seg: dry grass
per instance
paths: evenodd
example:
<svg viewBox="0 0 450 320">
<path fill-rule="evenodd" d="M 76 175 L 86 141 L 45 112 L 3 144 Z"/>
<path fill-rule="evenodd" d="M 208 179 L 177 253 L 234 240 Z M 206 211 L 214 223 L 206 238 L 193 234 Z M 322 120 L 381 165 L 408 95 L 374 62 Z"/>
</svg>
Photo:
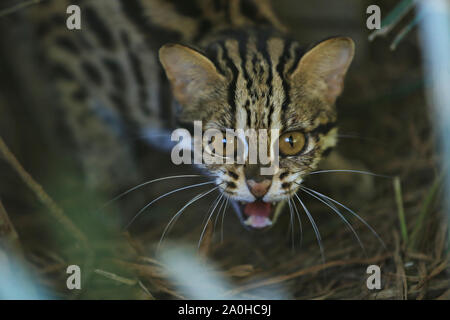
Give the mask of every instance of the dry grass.
<svg viewBox="0 0 450 320">
<path fill-rule="evenodd" d="M 371 171 L 397 177 L 396 179 L 376 179 L 376 193 L 370 201 L 359 201 L 350 190 L 336 195 L 337 199 L 354 208 L 378 233 L 386 244 L 385 250 L 367 228 L 356 220 L 352 221 L 366 248 L 365 255 L 354 238 L 333 213 L 311 200 L 307 204 L 318 221 L 324 244 L 326 261 L 322 262 L 311 226 L 303 219 L 304 239 L 301 247 L 297 244 L 293 250 L 290 234 L 286 232 L 290 219 L 286 214 L 273 229 L 261 235 L 244 232 L 230 209 L 224 223 L 224 238 L 221 242 L 221 227 L 209 226 L 199 252 L 200 262 L 211 261 L 231 283 L 233 288 L 223 293 L 224 298 L 269 298 L 275 296 L 286 296 L 297 299 L 450 299 L 449 259 L 446 246 L 447 227 L 442 210 L 442 175 L 438 165 L 440 156 L 434 151 L 433 129 L 424 97 L 419 48 L 413 34 L 407 37 L 394 53 L 388 51 L 389 41 L 379 40 L 369 46 L 369 53 L 351 70 L 345 94 L 339 102 L 342 140 L 339 150 L 348 157 L 363 162 Z M 16 111 L 20 104 L 4 91 L 0 96 L 0 131 L 14 152 L 7 151 L 5 144 L 1 143 L 0 170 L 0 237 L 8 256 L 22 257 L 46 294 L 58 298 L 115 298 L 140 299 L 185 298 L 187 293 L 167 278 L 166 268 L 155 252 L 162 231 L 170 218 L 193 194 L 186 193 L 156 206 L 125 233 L 121 228 L 131 215 L 157 194 L 170 190 L 179 184 L 163 184 L 140 191 L 119 201 L 107 210 L 99 210 L 107 198 L 92 194 L 84 189 L 76 174 L 66 169 L 62 160 L 39 147 L 39 135 L 30 134 L 32 121 Z M 196 245 L 203 227 L 202 220 L 212 198 L 184 214 L 168 237 L 172 242 Z M 144 159 L 155 176 L 172 175 L 185 170 L 167 165 L 167 156 L 153 154 Z M 83 265 L 83 290 L 74 293 L 66 289 L 66 269 L 69 264 Z M 371 291 L 366 288 L 366 267 L 371 264 L 380 265 L 382 272 L 382 289 Z M 14 131 L 8 130 L 7 121 L 18 121 Z M 2 78 L 3 87 L 8 88 L 6 79 Z M 333 174 L 331 183 L 338 181 Z"/>
</svg>

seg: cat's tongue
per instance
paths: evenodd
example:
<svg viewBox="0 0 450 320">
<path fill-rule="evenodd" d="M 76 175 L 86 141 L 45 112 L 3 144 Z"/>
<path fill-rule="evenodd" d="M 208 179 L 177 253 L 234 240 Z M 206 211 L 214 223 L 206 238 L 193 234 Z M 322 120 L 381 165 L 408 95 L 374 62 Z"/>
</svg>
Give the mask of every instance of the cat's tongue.
<svg viewBox="0 0 450 320">
<path fill-rule="evenodd" d="M 269 203 L 264 202 L 260 201 L 254 201 L 256 202 L 247 203 L 244 208 L 244 213 L 248 216 L 254 216 L 267 217 L 270 215 L 271 209 L 271 204 Z"/>
<path fill-rule="evenodd" d="M 254 201 L 256 202 L 247 203 L 244 207 L 244 214 L 248 217 L 245 223 L 250 226 L 254 228 L 263 228 L 271 225 L 272 223 L 269 217 L 271 213 L 272 209 L 272 204 L 260 201 Z"/>
</svg>

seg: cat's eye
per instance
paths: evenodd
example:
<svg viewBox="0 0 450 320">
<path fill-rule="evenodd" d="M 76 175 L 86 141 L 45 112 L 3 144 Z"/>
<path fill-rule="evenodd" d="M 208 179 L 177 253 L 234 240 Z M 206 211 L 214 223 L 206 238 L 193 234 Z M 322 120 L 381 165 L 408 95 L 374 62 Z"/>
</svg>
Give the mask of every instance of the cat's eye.
<svg viewBox="0 0 450 320">
<path fill-rule="evenodd" d="M 295 131 L 297 132 L 287 132 L 280 136 L 279 141 L 279 149 L 281 154 L 287 156 L 293 156 L 298 154 L 304 149 L 306 142 L 305 135 L 301 132 Z"/>
<path fill-rule="evenodd" d="M 216 137 L 212 136 L 208 143 L 212 146 L 212 151 L 211 149 L 210 153 L 222 157 L 226 157 L 227 155 L 227 146 L 234 154 L 236 151 L 236 144 L 235 139 L 229 139 L 229 141 L 226 137 L 222 137 L 221 139 L 216 140 Z"/>
<path fill-rule="evenodd" d="M 226 147 L 228 142 L 226 138 L 224 137 L 220 140 L 222 141 L 217 141 L 217 147 L 215 149 L 215 153 L 220 156 L 225 156 L 226 154 Z"/>
</svg>

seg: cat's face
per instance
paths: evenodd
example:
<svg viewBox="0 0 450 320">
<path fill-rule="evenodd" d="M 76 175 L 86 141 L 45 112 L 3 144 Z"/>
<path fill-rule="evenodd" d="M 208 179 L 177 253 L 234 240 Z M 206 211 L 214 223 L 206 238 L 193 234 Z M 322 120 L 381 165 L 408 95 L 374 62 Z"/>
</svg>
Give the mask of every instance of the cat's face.
<svg viewBox="0 0 450 320">
<path fill-rule="evenodd" d="M 320 43 L 303 54 L 297 43 L 276 37 L 261 38 L 257 36 L 250 36 L 244 39 L 229 39 L 211 44 L 204 54 L 181 45 L 166 45 L 160 51 L 160 58 L 172 86 L 174 95 L 183 108 L 183 121 L 202 120 L 204 129 L 215 128 L 225 133 L 227 129 L 256 129 L 266 129 L 268 138 L 266 142 L 272 158 L 273 170 L 269 175 L 261 173 L 261 168 L 269 166 L 257 162 L 250 164 L 249 158 L 244 164 L 213 164 L 204 166 L 216 179 L 217 185 L 232 201 L 234 207 L 244 225 L 258 230 L 271 226 L 275 221 L 285 200 L 293 196 L 306 175 L 316 168 L 323 154 L 336 144 L 336 115 L 334 104 L 343 87 L 343 79 L 354 55 L 354 44 L 350 38 L 333 38 Z M 224 150 L 229 143 L 237 144 L 236 140 L 223 139 Z M 274 147 L 278 150 L 278 161 L 273 161 L 276 154 Z M 224 151 L 215 150 L 220 156 Z"/>
</svg>

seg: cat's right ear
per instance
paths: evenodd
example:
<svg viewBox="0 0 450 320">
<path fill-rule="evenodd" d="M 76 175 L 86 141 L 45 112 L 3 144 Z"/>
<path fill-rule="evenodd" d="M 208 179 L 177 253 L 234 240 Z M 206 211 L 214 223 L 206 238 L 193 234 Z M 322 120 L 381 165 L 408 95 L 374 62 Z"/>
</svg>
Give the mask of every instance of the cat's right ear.
<svg viewBox="0 0 450 320">
<path fill-rule="evenodd" d="M 307 52 L 301 59 L 297 67 L 293 72 L 291 76 L 294 82 L 303 88 L 306 92 L 323 98 L 329 103 L 333 104 L 342 91 L 344 86 L 344 78 L 354 56 L 355 45 L 352 39 L 345 37 L 336 37 L 324 41 L 320 43 Z"/>
<path fill-rule="evenodd" d="M 202 97 L 206 97 L 215 91 L 217 87 L 225 83 L 225 79 L 217 70 L 214 64 L 205 56 L 199 52 L 183 45 L 175 44 L 166 44 L 159 51 L 159 57 L 168 78 L 171 83 L 173 92 L 176 98 L 181 105 L 188 106 L 194 104 Z"/>
</svg>

